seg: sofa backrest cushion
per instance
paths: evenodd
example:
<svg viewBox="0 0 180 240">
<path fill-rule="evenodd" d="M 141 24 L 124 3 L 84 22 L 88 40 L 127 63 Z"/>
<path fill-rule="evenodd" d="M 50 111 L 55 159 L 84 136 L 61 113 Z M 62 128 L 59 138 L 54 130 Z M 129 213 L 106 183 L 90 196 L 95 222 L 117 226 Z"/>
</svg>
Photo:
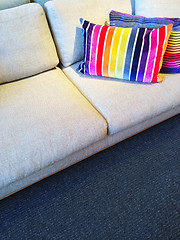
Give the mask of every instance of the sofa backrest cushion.
<svg viewBox="0 0 180 240">
<path fill-rule="evenodd" d="M 172 1 L 166 0 L 135 0 L 135 13 L 136 15 L 140 15 L 148 17 L 165 17 L 176 18 L 180 17 L 180 0 L 170 0 Z"/>
<path fill-rule="evenodd" d="M 81 26 L 80 22 L 80 18 L 84 18 L 89 20 L 97 24 L 103 24 L 109 20 L 109 12 L 113 9 L 118 9 L 124 12 L 128 13 L 132 13 L 131 6 L 131 0 L 90 0 L 86 1 L 78 0 L 58 0 L 56 1 L 50 1 L 46 2 L 45 7 L 52 31 L 56 44 L 60 60 L 61 60 L 62 64 L 66 67 L 74 63 L 83 59 L 83 39 Z"/>
<path fill-rule="evenodd" d="M 50 69 L 55 67 L 58 63 L 58 58 L 56 50 L 48 25 L 45 15 L 43 10 L 39 4 L 32 3 L 30 4 L 26 4 L 21 6 L 0 11 L 0 78 L 0 83 L 8 82 L 30 76 Z"/>
<path fill-rule="evenodd" d="M 1 0 L 0 3 L 0 10 L 1 10 L 14 7 L 19 6 L 23 4 L 31 2 L 28 0 Z"/>
</svg>

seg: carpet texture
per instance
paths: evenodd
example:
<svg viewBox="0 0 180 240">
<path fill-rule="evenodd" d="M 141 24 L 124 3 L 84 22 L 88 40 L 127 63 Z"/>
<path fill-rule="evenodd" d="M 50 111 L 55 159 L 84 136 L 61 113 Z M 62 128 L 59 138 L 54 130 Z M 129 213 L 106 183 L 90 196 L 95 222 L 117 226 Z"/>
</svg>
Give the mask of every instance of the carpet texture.
<svg viewBox="0 0 180 240">
<path fill-rule="evenodd" d="M 0 201 L 0 240 L 42 239 L 79 240 L 174 240 L 180 240 L 180 114 L 137 135 L 126 140 L 60 172 L 13 195 L 5 199 Z"/>
</svg>

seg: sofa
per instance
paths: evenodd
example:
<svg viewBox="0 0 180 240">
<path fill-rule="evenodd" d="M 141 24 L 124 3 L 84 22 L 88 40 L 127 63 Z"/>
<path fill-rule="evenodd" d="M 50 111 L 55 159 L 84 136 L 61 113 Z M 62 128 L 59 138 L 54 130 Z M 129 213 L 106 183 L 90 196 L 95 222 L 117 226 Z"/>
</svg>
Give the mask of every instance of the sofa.
<svg viewBox="0 0 180 240">
<path fill-rule="evenodd" d="M 90 0 L 84 2 L 77 0 L 34 1 L 34 3 L 24 0 L 2 2 L 0 14 L 0 127 L 0 199 L 6 197 L 40 180 L 74 164 L 98 152 L 165 120 L 180 113 L 180 73 L 170 74 L 160 73 L 164 80 L 160 83 L 143 83 L 102 76 L 87 75 L 77 70 L 84 57 L 82 29 L 80 23 L 80 18 L 85 18 L 97 24 L 109 24 L 109 11 L 114 10 L 129 14 L 143 15 L 149 17 L 165 17 L 178 18 L 180 11 L 178 0 L 173 0 L 168 8 L 170 1 L 159 2 L 154 4 L 149 0 L 144 0 L 142 5 L 140 0 L 133 3 L 129 0 Z M 147 147 L 145 142 L 143 147 Z"/>
</svg>

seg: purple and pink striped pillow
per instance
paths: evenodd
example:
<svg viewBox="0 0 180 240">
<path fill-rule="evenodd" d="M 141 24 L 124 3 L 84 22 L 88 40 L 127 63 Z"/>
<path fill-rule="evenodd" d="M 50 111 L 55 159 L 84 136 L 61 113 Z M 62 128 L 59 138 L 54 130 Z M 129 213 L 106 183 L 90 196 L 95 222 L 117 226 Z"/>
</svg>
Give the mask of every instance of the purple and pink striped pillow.
<svg viewBox="0 0 180 240">
<path fill-rule="evenodd" d="M 104 76 L 116 78 L 133 81 L 151 83 L 164 81 L 158 75 L 161 66 L 163 57 L 172 28 L 172 24 L 167 25 L 157 29 L 141 28 L 128 28 L 116 27 L 97 25 L 85 20 L 81 21 L 83 31 L 84 41 L 84 57 L 83 62 L 79 65 L 79 70 L 85 74 L 89 75 Z"/>
<path fill-rule="evenodd" d="M 180 18 L 149 18 L 141 16 L 133 15 L 128 14 L 119 12 L 112 10 L 109 15 L 110 25 L 110 26 L 123 27 L 129 27 L 150 28 L 159 28 L 165 25 L 172 24 L 173 24 L 173 26 L 168 42 L 166 50 L 164 55 L 163 60 L 162 66 L 160 72 L 163 73 L 180 73 Z"/>
</svg>

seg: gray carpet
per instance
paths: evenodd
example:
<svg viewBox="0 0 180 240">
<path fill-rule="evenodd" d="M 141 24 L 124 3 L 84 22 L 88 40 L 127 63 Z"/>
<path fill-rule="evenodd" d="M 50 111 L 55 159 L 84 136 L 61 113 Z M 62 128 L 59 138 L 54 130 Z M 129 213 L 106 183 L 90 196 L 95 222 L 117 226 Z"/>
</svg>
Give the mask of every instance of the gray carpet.
<svg viewBox="0 0 180 240">
<path fill-rule="evenodd" d="M 5 199 L 0 202 L 0 240 L 41 239 L 82 240 L 174 240 L 180 240 L 180 116 L 178 115 L 135 136 L 130 138 L 87 159 L 34 185 L 23 190 Z"/>
</svg>

